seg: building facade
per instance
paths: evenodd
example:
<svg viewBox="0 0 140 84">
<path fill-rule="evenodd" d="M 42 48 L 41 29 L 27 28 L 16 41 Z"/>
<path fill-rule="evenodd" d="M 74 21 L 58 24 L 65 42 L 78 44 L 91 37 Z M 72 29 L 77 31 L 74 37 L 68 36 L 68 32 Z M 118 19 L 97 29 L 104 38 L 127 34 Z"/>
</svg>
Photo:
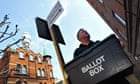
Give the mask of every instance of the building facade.
<svg viewBox="0 0 140 84">
<path fill-rule="evenodd" d="M 56 84 L 55 81 L 55 79 L 53 75 L 53 68 L 51 62 L 51 56 L 48 55 L 44 56 L 40 55 L 42 54 L 36 53 L 35 53 L 31 50 L 27 50 L 21 47 L 14 50 L 13 50 L 9 48 L 4 52 L 3 56 L 0 60 L 0 84 Z"/>
<path fill-rule="evenodd" d="M 124 44 L 125 45 L 125 49 L 124 49 L 127 54 L 133 63 L 135 64 L 134 71 L 135 76 L 140 80 L 140 63 L 139 59 L 140 61 L 140 0 L 87 0 L 87 1 L 97 12 L 104 20 L 110 27 L 115 33 Z M 140 82 L 138 83 L 134 83 L 136 84 L 140 84 Z M 130 80 L 133 79 L 135 78 L 130 78 Z M 133 82 L 136 82 L 134 79 Z"/>
<path fill-rule="evenodd" d="M 132 56 L 140 56 L 140 50 L 139 52 L 140 48 L 140 1 L 138 0 L 87 0 L 89 3 L 98 13 L 110 27 L 117 35 L 122 42 L 123 40 L 123 42 L 125 46 L 126 50 L 128 50 L 128 52 L 132 53 Z"/>
</svg>

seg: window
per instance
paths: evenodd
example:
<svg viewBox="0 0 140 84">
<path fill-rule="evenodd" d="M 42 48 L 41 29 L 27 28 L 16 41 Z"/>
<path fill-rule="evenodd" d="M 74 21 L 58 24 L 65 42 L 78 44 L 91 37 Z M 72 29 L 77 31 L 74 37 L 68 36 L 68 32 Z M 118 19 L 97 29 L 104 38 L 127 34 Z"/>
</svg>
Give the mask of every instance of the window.
<svg viewBox="0 0 140 84">
<path fill-rule="evenodd" d="M 19 64 L 17 64 L 16 69 L 16 73 L 20 73 L 21 67 L 21 65 Z"/>
<path fill-rule="evenodd" d="M 25 66 L 26 65 L 22 66 L 19 64 L 17 64 L 16 69 L 16 73 L 19 74 L 27 74 L 27 67 Z"/>
<path fill-rule="evenodd" d="M 27 74 L 27 68 L 24 64 L 24 66 L 22 66 L 22 74 Z"/>
<path fill-rule="evenodd" d="M 34 61 L 34 57 L 31 55 L 29 55 L 29 57 L 30 61 Z"/>
<path fill-rule="evenodd" d="M 51 59 L 48 59 L 48 65 L 51 65 Z"/>
<path fill-rule="evenodd" d="M 44 68 L 41 72 L 43 78 L 44 76 L 45 78 L 45 72 Z"/>
<path fill-rule="evenodd" d="M 24 58 L 24 53 L 22 52 L 19 53 L 20 57 L 20 58 Z"/>
<path fill-rule="evenodd" d="M 41 70 L 39 68 L 37 71 L 37 76 L 41 76 Z"/>
<path fill-rule="evenodd" d="M 23 81 L 25 82 L 17 81 L 16 84 L 27 84 L 27 82 Z"/>
<path fill-rule="evenodd" d="M 50 78 L 53 78 L 53 71 L 50 71 Z"/>
<path fill-rule="evenodd" d="M 127 37 L 119 30 L 118 29 L 119 34 L 127 41 Z"/>
<path fill-rule="evenodd" d="M 17 81 L 16 84 L 22 84 L 22 82 L 21 81 Z"/>
<path fill-rule="evenodd" d="M 104 3 L 103 0 L 98 0 L 102 5 Z"/>
<path fill-rule="evenodd" d="M 38 62 L 41 63 L 42 63 L 42 61 L 40 57 L 38 57 Z"/>
<path fill-rule="evenodd" d="M 25 81 L 23 82 L 21 83 L 23 84 L 27 84 L 27 82 Z"/>
<path fill-rule="evenodd" d="M 123 25 L 126 26 L 126 21 L 120 16 L 115 12 L 113 12 L 114 17 Z"/>
</svg>

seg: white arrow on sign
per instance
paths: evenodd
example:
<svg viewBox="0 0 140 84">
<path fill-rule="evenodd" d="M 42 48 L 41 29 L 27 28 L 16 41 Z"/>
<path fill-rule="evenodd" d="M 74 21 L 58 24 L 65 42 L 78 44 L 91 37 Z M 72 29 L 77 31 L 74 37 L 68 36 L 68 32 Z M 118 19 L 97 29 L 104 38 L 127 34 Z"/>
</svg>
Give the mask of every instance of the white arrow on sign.
<svg viewBox="0 0 140 84">
<path fill-rule="evenodd" d="M 64 10 L 64 9 L 60 3 L 59 1 L 58 1 L 49 14 L 47 18 L 48 23 L 49 27 L 49 28 L 53 25 L 51 24 L 55 24 L 54 23 L 57 19 L 62 13 Z"/>
</svg>

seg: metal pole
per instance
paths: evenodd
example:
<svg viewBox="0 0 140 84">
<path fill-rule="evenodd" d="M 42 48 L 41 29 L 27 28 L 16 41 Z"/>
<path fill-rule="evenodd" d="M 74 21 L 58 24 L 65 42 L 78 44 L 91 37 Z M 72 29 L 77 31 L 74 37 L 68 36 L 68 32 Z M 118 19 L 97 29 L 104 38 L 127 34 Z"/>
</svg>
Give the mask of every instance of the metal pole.
<svg viewBox="0 0 140 84">
<path fill-rule="evenodd" d="M 66 74 L 64 67 L 64 63 L 65 65 L 64 60 L 61 53 L 58 43 L 57 44 L 56 39 L 53 32 L 52 28 L 50 28 L 50 32 L 53 42 L 57 56 L 59 63 L 62 74 L 64 79 L 63 84 L 69 84 Z"/>
</svg>

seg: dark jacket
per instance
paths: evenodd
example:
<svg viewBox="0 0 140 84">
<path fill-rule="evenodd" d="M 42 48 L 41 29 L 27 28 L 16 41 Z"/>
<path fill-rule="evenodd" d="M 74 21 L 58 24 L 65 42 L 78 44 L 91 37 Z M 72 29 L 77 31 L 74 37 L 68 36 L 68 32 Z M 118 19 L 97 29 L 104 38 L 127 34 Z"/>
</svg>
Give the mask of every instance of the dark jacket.
<svg viewBox="0 0 140 84">
<path fill-rule="evenodd" d="M 74 53 L 74 58 L 78 57 L 79 55 L 80 54 L 84 51 L 92 46 L 94 46 L 101 41 L 95 41 L 97 42 L 89 41 L 91 42 L 87 45 L 80 44 L 79 46 L 80 47 L 76 49 Z"/>
</svg>

